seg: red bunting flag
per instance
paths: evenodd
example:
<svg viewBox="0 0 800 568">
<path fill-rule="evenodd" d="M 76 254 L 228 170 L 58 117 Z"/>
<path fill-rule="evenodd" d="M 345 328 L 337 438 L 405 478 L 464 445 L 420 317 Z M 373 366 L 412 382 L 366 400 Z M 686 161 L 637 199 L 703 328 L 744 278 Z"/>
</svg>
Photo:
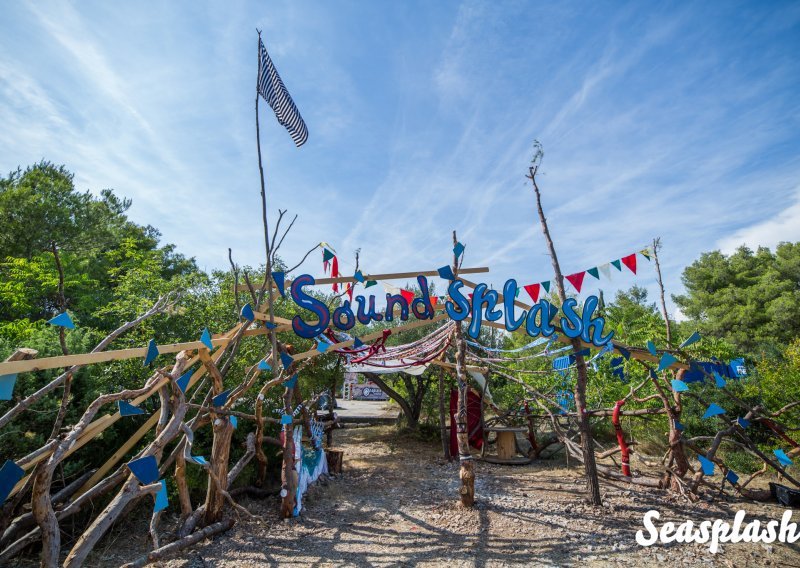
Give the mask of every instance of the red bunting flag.
<svg viewBox="0 0 800 568">
<path fill-rule="evenodd" d="M 637 262 L 636 261 L 636 253 L 629 255 L 621 258 L 622 263 L 627 267 L 636 275 Z"/>
<path fill-rule="evenodd" d="M 541 286 L 538 282 L 537 284 L 525 285 L 524 288 L 531 298 L 534 303 L 538 302 Z"/>
<path fill-rule="evenodd" d="M 585 274 L 585 270 L 580 272 L 565 276 L 568 280 L 580 294 Z"/>
<path fill-rule="evenodd" d="M 354 286 L 352 283 L 347 283 L 347 285 L 346 292 L 348 296 L 351 304 L 353 300 Z"/>
<path fill-rule="evenodd" d="M 430 297 L 431 305 L 435 310 L 438 304 L 438 297 L 434 296 L 432 296 Z"/>
<path fill-rule="evenodd" d="M 408 303 L 410 305 L 414 298 L 414 293 L 410 291 L 401 288 L 400 293 L 402 296 Z"/>
<path fill-rule="evenodd" d="M 338 265 L 338 260 L 336 256 L 333 256 L 332 261 L 331 278 L 336 278 L 340 277 Z M 338 283 L 334 282 L 332 285 L 332 289 L 334 293 L 338 293 Z"/>
</svg>

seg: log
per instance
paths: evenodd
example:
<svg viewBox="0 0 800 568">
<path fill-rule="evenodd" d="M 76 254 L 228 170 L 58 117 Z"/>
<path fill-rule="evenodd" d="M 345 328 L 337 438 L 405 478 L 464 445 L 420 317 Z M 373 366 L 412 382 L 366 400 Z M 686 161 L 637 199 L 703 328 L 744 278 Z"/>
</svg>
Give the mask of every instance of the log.
<svg viewBox="0 0 800 568">
<path fill-rule="evenodd" d="M 184 549 L 205 539 L 224 532 L 230 529 L 236 522 L 231 518 L 226 520 L 215 523 L 186 537 L 157 549 L 142 557 L 132 562 L 123 565 L 123 568 L 139 568 L 145 566 L 150 563 L 164 559 L 166 556 Z"/>
<path fill-rule="evenodd" d="M 328 468 L 329 473 L 334 474 L 341 474 L 342 472 L 344 450 L 329 448 L 326 451 L 326 456 Z"/>
</svg>

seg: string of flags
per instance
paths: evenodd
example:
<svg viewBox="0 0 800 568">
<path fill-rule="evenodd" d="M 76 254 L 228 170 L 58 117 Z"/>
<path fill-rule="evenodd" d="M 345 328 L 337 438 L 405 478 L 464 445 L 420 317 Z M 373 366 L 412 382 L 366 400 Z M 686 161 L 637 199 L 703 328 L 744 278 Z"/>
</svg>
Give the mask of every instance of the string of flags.
<svg viewBox="0 0 800 568">
<path fill-rule="evenodd" d="M 607 280 L 612 280 L 612 267 L 621 273 L 624 265 L 632 274 L 637 274 L 637 254 L 650 261 L 653 255 L 652 247 L 647 247 L 639 251 L 599 265 L 580 271 L 571 274 L 565 275 L 565 278 L 579 294 L 584 286 L 584 280 L 587 274 L 591 275 L 596 280 L 601 280 L 601 275 Z M 534 303 L 538 302 L 543 293 L 549 295 L 552 285 L 552 281 L 548 280 L 522 286 Z"/>
</svg>

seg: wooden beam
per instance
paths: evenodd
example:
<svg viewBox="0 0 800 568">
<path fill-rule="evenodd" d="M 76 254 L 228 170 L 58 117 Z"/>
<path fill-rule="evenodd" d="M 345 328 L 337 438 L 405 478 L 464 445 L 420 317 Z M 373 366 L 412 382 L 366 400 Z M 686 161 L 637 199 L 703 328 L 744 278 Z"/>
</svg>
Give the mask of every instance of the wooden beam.
<svg viewBox="0 0 800 568">
<path fill-rule="evenodd" d="M 364 275 L 364 280 L 392 280 L 408 278 L 415 278 L 419 276 L 433 277 L 438 276 L 438 270 L 429 271 L 409 272 Z M 349 277 L 325 278 L 315 279 L 315 285 L 321 285 L 339 283 L 356 282 L 355 278 L 351 276 Z M 463 268 L 459 270 L 459 274 L 468 274 L 489 273 L 489 267 L 476 267 L 474 268 Z M 249 290 L 246 284 L 237 286 L 237 292 L 248 292 Z M 292 280 L 286 280 L 284 286 L 288 288 L 291 284 Z"/>
</svg>

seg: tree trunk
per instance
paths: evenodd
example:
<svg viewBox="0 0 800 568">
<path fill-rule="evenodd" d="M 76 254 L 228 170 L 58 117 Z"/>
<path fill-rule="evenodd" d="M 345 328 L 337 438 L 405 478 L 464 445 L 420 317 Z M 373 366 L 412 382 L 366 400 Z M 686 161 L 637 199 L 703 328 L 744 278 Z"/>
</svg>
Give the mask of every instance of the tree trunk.
<svg viewBox="0 0 800 568">
<path fill-rule="evenodd" d="M 602 505 L 597 469 L 593 447 L 593 443 L 589 418 L 586 412 L 586 390 L 588 377 L 584 357 L 580 354 L 581 344 L 577 338 L 572 338 L 571 343 L 576 358 L 577 376 L 575 391 L 575 399 L 578 422 L 581 438 L 581 446 L 586 478 L 592 504 L 596 506 Z M 542 208 L 540 192 L 535 178 L 538 168 L 538 163 L 529 168 L 529 178 L 532 182 L 536 197 L 538 213 L 542 229 L 550 253 L 558 294 L 563 305 L 567 298 L 564 286 L 564 282 L 553 241 L 550 235 L 546 219 Z M 537 154 L 535 161 L 540 158 L 542 154 Z"/>
<path fill-rule="evenodd" d="M 444 373 L 439 370 L 438 375 L 439 414 L 440 434 L 444 458 L 449 462 L 452 458 L 450 454 L 449 439 L 447 428 L 445 404 Z"/>
<path fill-rule="evenodd" d="M 218 415 L 213 424 L 213 439 L 210 466 L 213 475 L 219 483 L 225 485 L 220 488 L 209 475 L 205 504 L 204 525 L 210 525 L 219 521 L 225 501 L 224 495 L 219 491 L 227 489 L 226 483 L 228 475 L 230 446 L 234 429 L 228 416 Z"/>
</svg>

